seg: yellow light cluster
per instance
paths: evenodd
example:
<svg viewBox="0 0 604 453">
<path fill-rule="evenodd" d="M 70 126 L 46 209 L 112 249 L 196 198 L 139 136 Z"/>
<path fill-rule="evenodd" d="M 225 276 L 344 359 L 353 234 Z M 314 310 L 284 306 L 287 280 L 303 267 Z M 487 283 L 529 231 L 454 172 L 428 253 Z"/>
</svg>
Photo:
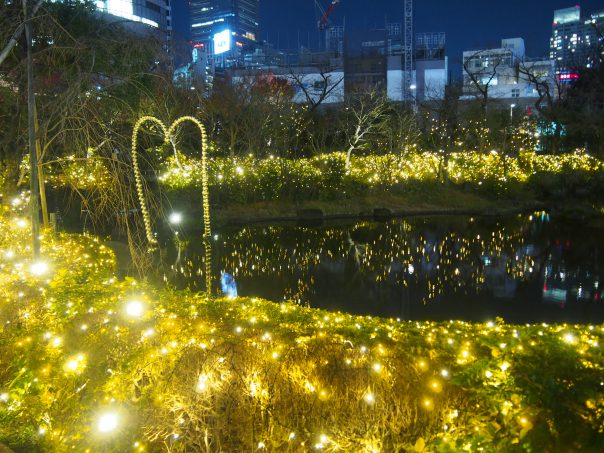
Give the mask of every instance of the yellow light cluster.
<svg viewBox="0 0 604 453">
<path fill-rule="evenodd" d="M 258 159 L 251 157 L 237 158 L 209 157 L 205 160 L 181 155 L 177 159 L 173 156 L 167 159 L 159 170 L 160 180 L 167 188 L 178 189 L 202 186 L 204 165 L 207 166 L 209 186 L 221 189 L 242 190 L 249 192 L 248 198 L 271 200 L 281 196 L 282 187 L 291 187 L 312 198 L 322 191 L 340 191 L 338 185 L 345 180 L 365 186 L 386 188 L 410 181 L 432 182 L 442 177 L 443 167 L 454 182 L 479 184 L 489 181 L 504 183 L 511 181 L 523 182 L 536 172 L 558 173 L 568 171 L 602 172 L 604 167 L 601 161 L 580 150 L 570 154 L 556 155 L 538 155 L 529 147 L 519 147 L 517 156 L 510 156 L 494 148 L 490 152 L 458 151 L 449 153 L 437 152 L 417 152 L 360 156 L 354 157 L 349 173 L 345 169 L 346 153 L 334 153 L 294 160 L 271 156 L 265 159 Z M 52 183 L 59 186 L 69 184 L 85 189 L 109 183 L 110 179 L 103 159 L 94 155 L 86 159 L 68 158 L 53 167 L 48 176 Z"/>
<path fill-rule="evenodd" d="M 27 230 L 16 225 L 22 214 L 17 208 L 0 208 L 0 417 L 3 431 L 16 449 L 35 448 L 50 451 L 193 451 L 203 448 L 235 452 L 252 446 L 271 451 L 303 451 L 315 449 L 347 451 L 400 451 L 418 449 L 451 451 L 489 449 L 510 450 L 520 443 L 531 442 L 532 429 L 539 427 L 535 442 L 542 442 L 544 432 L 560 441 L 568 420 L 581 420 L 584 437 L 572 436 L 573 444 L 587 442 L 600 430 L 604 403 L 603 326 L 549 325 L 511 326 L 498 321 L 480 325 L 462 322 L 416 322 L 349 315 L 306 308 L 289 302 L 279 304 L 257 299 L 208 299 L 205 295 L 157 288 L 129 279 L 116 279 L 114 255 L 98 240 L 81 236 L 44 233 L 42 255 L 51 265 L 43 276 L 30 273 Z M 562 421 L 538 392 L 540 379 L 560 391 L 554 405 L 566 404 Z"/>
</svg>

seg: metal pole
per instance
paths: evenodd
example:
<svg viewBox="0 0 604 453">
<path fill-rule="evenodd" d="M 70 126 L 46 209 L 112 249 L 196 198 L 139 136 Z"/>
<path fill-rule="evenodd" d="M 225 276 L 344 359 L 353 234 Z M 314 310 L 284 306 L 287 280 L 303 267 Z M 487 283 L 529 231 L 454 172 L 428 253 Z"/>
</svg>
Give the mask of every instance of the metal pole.
<svg viewBox="0 0 604 453">
<path fill-rule="evenodd" d="M 27 75 L 28 97 L 28 124 L 29 140 L 30 162 L 30 204 L 32 229 L 33 251 L 34 260 L 40 257 L 40 230 L 39 207 L 39 193 L 38 166 L 36 145 L 35 122 L 34 116 L 35 108 L 35 96 L 33 82 L 32 30 L 32 26 L 30 18 L 27 12 L 27 0 L 23 0 L 23 5 L 27 46 Z"/>
</svg>

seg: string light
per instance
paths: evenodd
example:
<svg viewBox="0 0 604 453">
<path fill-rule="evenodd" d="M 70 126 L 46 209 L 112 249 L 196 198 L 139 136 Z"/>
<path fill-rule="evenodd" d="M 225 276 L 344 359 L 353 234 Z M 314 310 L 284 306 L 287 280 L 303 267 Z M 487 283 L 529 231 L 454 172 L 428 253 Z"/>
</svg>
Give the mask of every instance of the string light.
<svg viewBox="0 0 604 453">
<path fill-rule="evenodd" d="M 183 123 L 187 121 L 191 122 L 198 128 L 201 138 L 201 168 L 200 168 L 202 187 L 202 196 L 204 231 L 203 237 L 206 253 L 205 252 L 206 272 L 206 291 L 209 296 L 212 292 L 211 275 L 211 225 L 209 197 L 208 161 L 207 154 L 208 144 L 206 131 L 204 126 L 200 121 L 193 117 L 189 116 L 183 116 L 174 121 L 168 129 L 161 120 L 151 116 L 143 116 L 136 123 L 133 129 L 132 136 L 132 155 L 135 180 L 139 202 L 141 207 L 147 239 L 150 245 L 150 249 L 154 250 L 158 245 L 151 228 L 151 220 L 144 196 L 142 177 L 138 163 L 137 142 L 139 131 L 143 124 L 147 122 L 153 123 L 160 127 L 164 137 L 164 142 L 168 143 L 172 137 L 176 129 Z"/>
<path fill-rule="evenodd" d="M 15 253 L 10 259 L 0 252 L 2 360 L 9 364 L 0 386 L 0 412 L 6 433 L 28 433 L 41 449 L 52 451 L 102 451 L 103 447 L 123 452 L 134 447 L 154 451 L 168 444 L 177 449 L 194 449 L 204 438 L 228 448 L 255 432 L 253 447 L 264 443 L 266 449 L 305 451 L 319 444 L 326 450 L 394 450 L 393 442 L 404 442 L 393 434 L 410 428 L 392 414 L 404 406 L 415 413 L 418 426 L 425 430 L 426 450 L 437 449 L 443 439 L 458 447 L 471 443 L 479 446 L 494 421 L 499 425 L 498 439 L 512 439 L 532 428 L 531 420 L 544 420 L 543 430 L 565 428 L 541 403 L 535 404 L 521 377 L 551 379 L 557 365 L 543 359 L 551 350 L 576 367 L 577 373 L 564 377 L 564 385 L 582 387 L 585 376 L 597 376 L 604 365 L 599 345 L 604 335 L 602 326 L 535 325 L 512 326 L 498 320 L 490 324 L 401 320 L 324 312 L 285 302 L 279 304 L 248 298 L 206 300 L 195 293 L 156 289 L 144 282 L 115 278 L 116 260 L 112 252 L 95 238 L 65 235 L 43 237 L 42 247 L 54 270 L 43 282 L 28 271 L 28 232 L 18 228 L 9 213 L 0 215 L 0 250 L 8 244 Z M 556 404 L 572 403 L 564 417 L 581 416 L 587 432 L 597 424 L 604 388 L 600 379 L 589 379 L 589 400 L 583 392 L 571 392 Z M 144 323 L 123 322 L 119 313 L 125 313 L 134 291 L 145 300 L 153 300 L 153 318 Z M 138 416 L 123 429 L 124 413 L 112 409 L 91 417 L 97 404 L 128 404 Z M 245 421 L 234 430 L 224 429 L 227 418 Z M 385 436 L 380 429 L 385 418 L 394 427 Z M 330 426 L 320 426 L 321 415 L 329 414 Z M 492 375 L 480 386 L 476 377 L 486 377 L 486 370 Z M 306 413 L 304 423 L 295 413 Z M 105 435 L 87 436 L 91 431 Z"/>
<path fill-rule="evenodd" d="M 41 276 L 47 273 L 49 268 L 47 263 L 43 261 L 38 261 L 34 263 L 31 266 L 30 270 L 33 275 L 37 276 Z"/>
<path fill-rule="evenodd" d="M 144 315 L 145 311 L 145 305 L 141 301 L 133 300 L 126 303 L 125 311 L 128 316 L 132 318 L 140 318 Z"/>
</svg>

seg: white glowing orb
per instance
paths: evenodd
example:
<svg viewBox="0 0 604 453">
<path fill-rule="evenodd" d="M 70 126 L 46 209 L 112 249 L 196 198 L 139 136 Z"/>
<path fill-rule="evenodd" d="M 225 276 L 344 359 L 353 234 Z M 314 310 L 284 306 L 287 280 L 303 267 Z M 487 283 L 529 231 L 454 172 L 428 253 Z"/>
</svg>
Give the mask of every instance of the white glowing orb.
<svg viewBox="0 0 604 453">
<path fill-rule="evenodd" d="M 197 392 L 201 393 L 206 391 L 207 389 L 208 391 L 208 383 L 209 377 L 207 374 L 203 374 L 199 376 L 198 381 L 196 388 Z"/>
<path fill-rule="evenodd" d="M 171 213 L 169 217 L 169 222 L 173 224 L 178 224 L 182 222 L 182 218 L 183 218 L 181 213 L 173 212 L 175 213 Z"/>
<path fill-rule="evenodd" d="M 99 417 L 97 427 L 99 432 L 104 433 L 108 433 L 114 431 L 118 426 L 119 419 L 117 413 L 104 413 Z"/>
<path fill-rule="evenodd" d="M 126 314 L 131 317 L 135 318 L 139 318 L 144 315 L 145 309 L 144 304 L 139 301 L 135 300 L 127 303 L 126 308 Z"/>
<path fill-rule="evenodd" d="M 564 340 L 566 343 L 573 344 L 576 342 L 576 338 L 571 334 L 569 333 L 564 336 Z"/>
<path fill-rule="evenodd" d="M 48 270 L 48 264 L 42 261 L 38 261 L 38 262 L 33 263 L 30 268 L 30 270 L 33 275 L 40 276 L 45 274 Z"/>
</svg>

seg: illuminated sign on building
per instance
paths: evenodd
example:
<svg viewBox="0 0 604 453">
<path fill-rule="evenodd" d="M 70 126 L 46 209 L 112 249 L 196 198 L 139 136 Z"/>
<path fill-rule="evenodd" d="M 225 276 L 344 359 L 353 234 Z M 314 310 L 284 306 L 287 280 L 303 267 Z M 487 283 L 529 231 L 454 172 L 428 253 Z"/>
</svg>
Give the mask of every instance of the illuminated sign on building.
<svg viewBox="0 0 604 453">
<path fill-rule="evenodd" d="M 231 30 L 227 29 L 223 31 L 215 34 L 213 38 L 214 44 L 214 54 L 217 55 L 227 52 L 231 49 Z"/>
<path fill-rule="evenodd" d="M 567 72 L 561 72 L 559 75 L 559 80 L 562 82 L 572 82 L 579 79 L 579 75 L 577 73 Z"/>
</svg>

